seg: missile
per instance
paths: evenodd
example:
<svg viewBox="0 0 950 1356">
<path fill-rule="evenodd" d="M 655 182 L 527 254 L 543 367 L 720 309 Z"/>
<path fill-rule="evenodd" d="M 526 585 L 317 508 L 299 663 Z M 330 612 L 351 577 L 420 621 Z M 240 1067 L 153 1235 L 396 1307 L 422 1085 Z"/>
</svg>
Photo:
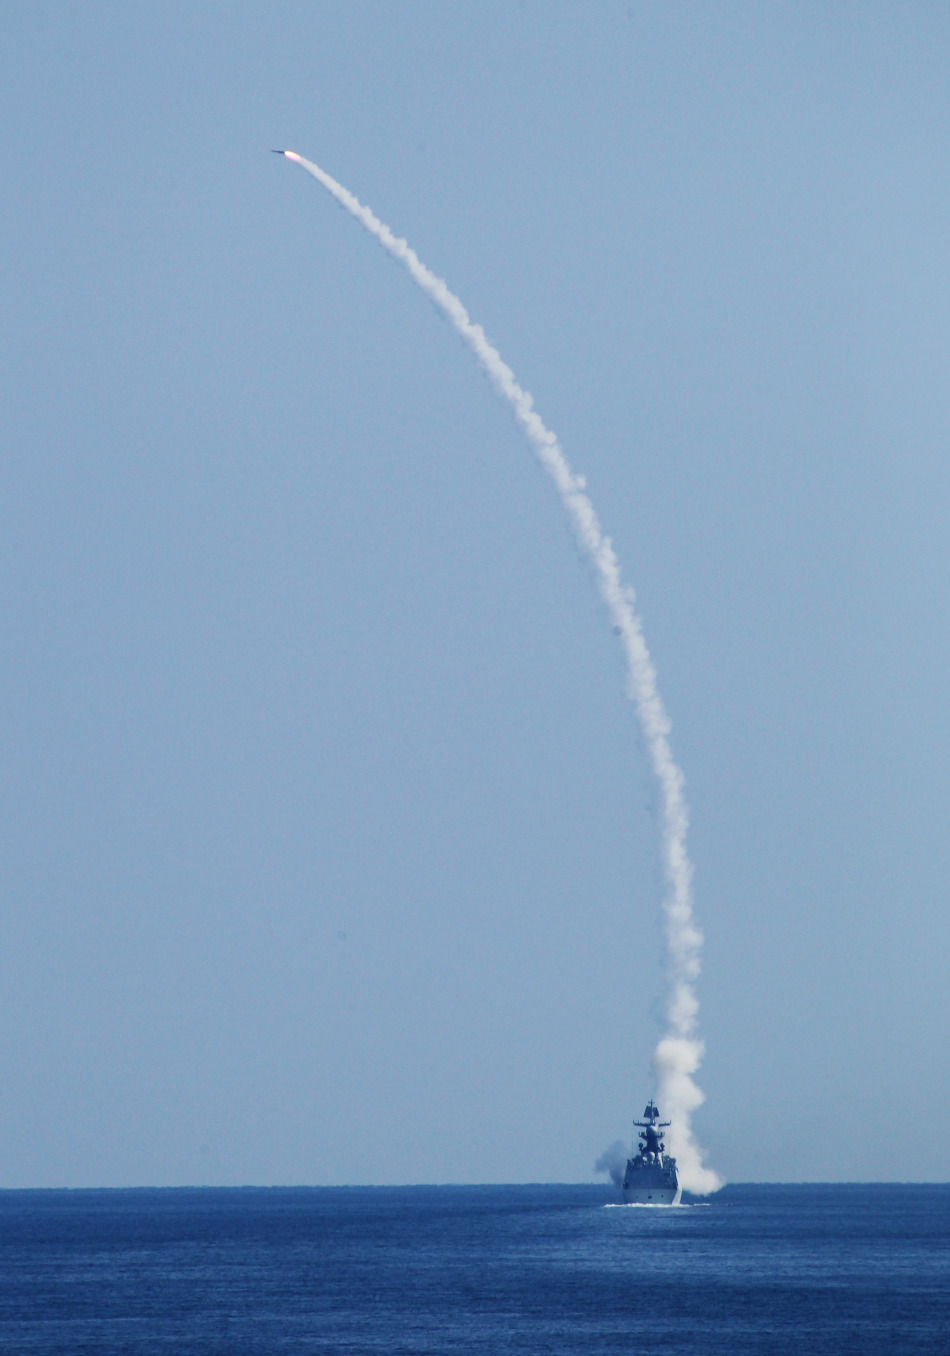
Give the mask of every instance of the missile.
<svg viewBox="0 0 950 1356">
<path fill-rule="evenodd" d="M 283 155 L 287 153 L 283 150 L 272 149 L 272 153 Z"/>
</svg>

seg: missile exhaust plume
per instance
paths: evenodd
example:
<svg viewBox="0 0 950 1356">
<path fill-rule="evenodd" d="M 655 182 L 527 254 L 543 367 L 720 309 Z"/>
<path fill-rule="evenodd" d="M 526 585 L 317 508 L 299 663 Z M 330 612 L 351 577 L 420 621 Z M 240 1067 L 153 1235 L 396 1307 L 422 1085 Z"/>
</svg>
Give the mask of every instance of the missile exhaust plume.
<svg viewBox="0 0 950 1356">
<path fill-rule="evenodd" d="M 407 271 L 427 296 L 447 317 L 512 412 L 545 471 L 551 478 L 582 548 L 594 567 L 598 586 L 624 650 L 627 668 L 627 694 L 635 706 L 653 770 L 660 787 L 662 806 L 662 854 L 666 886 L 664 909 L 668 968 L 667 1029 L 653 1053 L 659 1103 L 672 1122 L 669 1138 L 670 1150 L 677 1158 L 681 1185 L 688 1191 L 705 1194 L 722 1185 L 717 1173 L 703 1164 L 703 1152 L 691 1132 L 690 1117 L 705 1098 L 693 1079 L 705 1050 L 697 1032 L 698 1005 L 694 986 L 700 972 L 702 937 L 694 921 L 692 903 L 692 865 L 687 849 L 688 810 L 684 793 L 684 779 L 668 744 L 671 726 L 658 690 L 655 670 L 646 645 L 632 587 L 622 582 L 617 555 L 586 492 L 586 479 L 572 470 L 555 434 L 544 425 L 530 394 L 519 385 L 514 374 L 447 284 L 423 264 L 416 253 L 366 206 L 316 164 L 289 150 L 282 153 L 312 175 Z"/>
</svg>

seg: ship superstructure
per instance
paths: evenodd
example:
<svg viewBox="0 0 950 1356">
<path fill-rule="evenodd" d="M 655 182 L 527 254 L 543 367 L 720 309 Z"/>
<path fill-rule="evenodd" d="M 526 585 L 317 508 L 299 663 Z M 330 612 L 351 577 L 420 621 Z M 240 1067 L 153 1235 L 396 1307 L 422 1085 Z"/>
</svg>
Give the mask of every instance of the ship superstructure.
<svg viewBox="0 0 950 1356">
<path fill-rule="evenodd" d="M 671 1124 L 660 1120 L 660 1113 L 652 1099 L 645 1108 L 643 1121 L 633 1121 L 639 1132 L 639 1152 L 627 1161 L 622 1187 L 624 1204 L 678 1205 L 681 1196 L 675 1158 L 665 1153 L 665 1143 L 661 1133 Z"/>
</svg>

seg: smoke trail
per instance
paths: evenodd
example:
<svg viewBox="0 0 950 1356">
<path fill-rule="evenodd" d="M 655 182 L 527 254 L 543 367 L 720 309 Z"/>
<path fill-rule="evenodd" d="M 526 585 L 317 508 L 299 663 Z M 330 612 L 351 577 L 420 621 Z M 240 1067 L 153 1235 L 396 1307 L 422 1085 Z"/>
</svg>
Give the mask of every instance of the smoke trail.
<svg viewBox="0 0 950 1356">
<path fill-rule="evenodd" d="M 720 1178 L 702 1163 L 703 1154 L 690 1129 L 690 1117 L 705 1098 L 693 1079 L 705 1049 L 696 1032 L 698 1005 L 693 986 L 699 974 L 702 937 L 692 917 L 692 866 L 686 847 L 688 817 L 682 773 L 673 758 L 668 741 L 670 723 L 659 695 L 655 672 L 642 632 L 633 589 L 622 584 L 618 559 L 585 492 L 586 480 L 572 471 L 557 438 L 534 410 L 534 402 L 458 298 L 420 260 L 404 239 L 398 237 L 351 193 L 318 166 L 289 150 L 282 153 L 307 171 L 400 263 L 448 319 L 473 353 L 498 393 L 509 403 L 532 448 L 555 485 L 579 541 L 595 568 L 599 588 L 623 647 L 628 669 L 627 695 L 634 702 L 662 799 L 662 853 L 667 885 L 664 906 L 669 974 L 666 1035 L 659 1042 L 653 1056 L 659 1103 L 671 1120 L 670 1151 L 677 1157 L 682 1187 L 703 1194 L 719 1188 Z"/>
</svg>

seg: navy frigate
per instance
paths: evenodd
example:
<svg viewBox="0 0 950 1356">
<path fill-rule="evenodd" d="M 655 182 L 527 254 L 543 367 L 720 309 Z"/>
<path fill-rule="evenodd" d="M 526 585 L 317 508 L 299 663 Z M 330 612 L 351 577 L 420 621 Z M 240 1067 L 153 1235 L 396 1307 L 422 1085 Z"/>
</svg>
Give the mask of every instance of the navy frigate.
<svg viewBox="0 0 950 1356">
<path fill-rule="evenodd" d="M 624 1204 L 676 1205 L 681 1197 L 675 1158 L 666 1153 L 662 1133 L 671 1123 L 660 1121 L 660 1112 L 651 1099 L 645 1110 L 643 1121 L 633 1121 L 639 1132 L 639 1152 L 627 1161 L 622 1187 Z"/>
</svg>

